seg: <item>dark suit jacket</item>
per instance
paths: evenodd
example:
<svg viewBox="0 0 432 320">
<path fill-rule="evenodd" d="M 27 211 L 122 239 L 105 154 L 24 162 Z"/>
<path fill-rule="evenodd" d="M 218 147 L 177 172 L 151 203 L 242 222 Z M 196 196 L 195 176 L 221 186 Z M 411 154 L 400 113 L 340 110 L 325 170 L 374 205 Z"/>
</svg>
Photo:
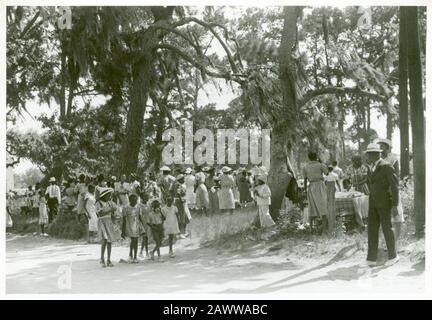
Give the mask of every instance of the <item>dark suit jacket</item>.
<svg viewBox="0 0 432 320">
<path fill-rule="evenodd" d="M 387 162 L 381 159 L 380 159 L 374 172 L 371 172 L 369 176 L 369 188 L 370 192 L 369 199 L 369 208 L 384 208 L 389 209 L 393 206 L 397 206 L 399 202 L 398 185 L 398 179 L 395 171 L 393 167 Z"/>
</svg>

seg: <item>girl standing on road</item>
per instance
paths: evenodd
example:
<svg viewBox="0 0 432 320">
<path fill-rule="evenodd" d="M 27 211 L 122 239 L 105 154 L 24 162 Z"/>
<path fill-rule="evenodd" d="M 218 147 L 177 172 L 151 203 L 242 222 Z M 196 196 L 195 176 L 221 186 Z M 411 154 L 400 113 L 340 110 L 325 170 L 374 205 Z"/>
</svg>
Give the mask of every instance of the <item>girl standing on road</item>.
<svg viewBox="0 0 432 320">
<path fill-rule="evenodd" d="M 165 222 L 164 223 L 164 229 L 166 234 L 168 234 L 169 240 L 169 256 L 173 258 L 174 257 L 173 248 L 173 244 L 175 236 L 180 233 L 177 216 L 178 211 L 177 207 L 173 205 L 173 199 L 168 197 L 167 201 L 167 205 L 163 208 L 162 209 L 162 213 L 166 218 Z"/>
<path fill-rule="evenodd" d="M 118 240 L 114 228 L 114 221 L 113 223 L 114 216 L 117 210 L 115 203 L 111 200 L 113 189 L 109 188 L 105 188 L 101 187 L 99 190 L 99 199 L 96 203 L 96 211 L 98 218 L 98 238 L 101 242 L 101 257 L 100 264 L 104 267 L 112 267 L 114 266 L 111 261 L 111 252 L 112 242 Z M 107 252 L 107 261 L 105 264 L 105 249 Z"/>
<path fill-rule="evenodd" d="M 142 235 L 141 247 L 139 255 L 142 259 L 144 257 L 143 255 L 144 247 L 146 252 L 146 257 L 149 258 L 148 242 L 148 238 L 151 234 L 151 230 L 148 224 L 150 208 L 148 203 L 149 199 L 149 197 L 145 192 L 141 192 L 141 203 L 139 204 L 141 208 L 141 221 L 143 225 L 144 229 L 144 231 Z"/>
<path fill-rule="evenodd" d="M 154 260 L 154 255 L 156 251 L 160 259 L 160 249 L 162 242 L 164 234 L 163 224 L 165 220 L 165 216 L 163 214 L 161 209 L 159 200 L 155 199 L 152 203 L 152 209 L 149 213 L 149 221 L 147 222 L 150 227 L 152 231 L 153 238 L 156 244 L 154 248 L 151 253 L 151 259 Z"/>
<path fill-rule="evenodd" d="M 137 204 L 138 200 L 138 194 L 132 193 L 129 197 L 129 206 L 125 207 L 123 213 L 123 217 L 122 238 L 126 237 L 130 237 L 130 244 L 129 261 L 133 263 L 138 263 L 137 257 L 138 247 L 138 239 L 144 231 L 141 221 L 141 206 Z"/>
<path fill-rule="evenodd" d="M 48 235 L 45 231 L 45 225 L 48 224 L 48 217 L 46 201 L 45 194 L 45 189 L 44 191 L 42 187 L 39 191 L 38 197 L 39 209 L 39 223 L 41 230 L 41 235 L 44 236 L 48 236 Z"/>
</svg>

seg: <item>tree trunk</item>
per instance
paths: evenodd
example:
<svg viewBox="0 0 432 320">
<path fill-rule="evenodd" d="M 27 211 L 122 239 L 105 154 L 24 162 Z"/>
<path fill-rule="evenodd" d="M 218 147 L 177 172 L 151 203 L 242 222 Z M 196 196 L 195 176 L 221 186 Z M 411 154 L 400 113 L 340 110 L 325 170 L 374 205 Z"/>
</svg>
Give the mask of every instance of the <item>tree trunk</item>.
<svg viewBox="0 0 432 320">
<path fill-rule="evenodd" d="M 147 52 L 146 57 L 140 59 L 140 61 L 136 63 L 132 67 L 133 76 L 131 92 L 131 103 L 127 114 L 126 135 L 121 148 L 121 154 L 119 166 L 119 174 L 124 174 L 129 175 L 135 172 L 137 168 L 142 136 L 144 119 L 144 113 L 150 87 L 152 70 L 151 69 L 155 56 L 149 52 Z"/>
<path fill-rule="evenodd" d="M 148 29 L 145 33 L 144 38 L 140 39 L 139 43 L 146 44 L 144 48 L 140 46 L 136 49 L 140 54 L 140 58 L 132 64 L 132 70 L 131 103 L 128 111 L 126 127 L 126 136 L 122 144 L 120 161 L 118 166 L 120 174 L 124 174 L 128 175 L 137 171 L 137 169 L 143 131 L 144 118 L 145 108 L 149 94 L 154 84 L 154 64 L 157 57 L 154 48 L 163 38 L 165 32 L 159 32 L 153 29 Z M 162 20 L 167 20 L 171 18 L 173 13 L 174 7 L 171 6 L 167 7 L 156 6 L 150 7 L 155 19 L 155 23 Z"/>
<path fill-rule="evenodd" d="M 406 21 L 406 12 L 401 7 L 399 22 L 400 27 L 399 36 L 399 118 L 400 140 L 400 178 L 403 179 L 409 175 L 409 120 L 408 99 L 407 76 L 408 78 L 407 59 L 407 44 Z"/>
<path fill-rule="evenodd" d="M 286 114 L 286 118 L 281 120 L 273 126 L 271 141 L 271 150 L 270 167 L 268 179 L 268 183 L 272 193 L 271 208 L 270 208 L 272 217 L 277 218 L 282 204 L 288 183 L 288 175 L 286 159 L 287 153 L 287 143 L 288 131 L 292 128 L 295 121 L 296 113 L 296 80 L 295 76 L 296 72 L 296 67 L 291 54 L 295 45 L 297 25 L 297 19 L 300 8 L 298 7 L 289 6 L 283 8 L 284 18 L 284 24 L 279 52 L 279 77 L 281 84 L 283 99 L 283 106 Z"/>
<path fill-rule="evenodd" d="M 423 101 L 422 78 L 422 69 L 420 47 L 420 42 L 418 26 L 418 11 L 417 7 L 403 7 L 406 13 L 406 20 L 408 39 L 408 65 L 409 85 L 412 132 L 414 175 L 414 210 L 416 217 L 416 235 L 420 237 L 424 236 L 425 216 L 425 133 L 424 129 L 425 125 Z"/>
<path fill-rule="evenodd" d="M 392 139 L 393 131 L 393 124 L 392 119 L 393 117 L 389 109 L 390 105 L 390 103 L 388 100 L 386 103 L 385 101 L 386 111 L 386 138 L 390 140 Z"/>
<path fill-rule="evenodd" d="M 66 114 L 66 103 L 65 99 L 66 93 L 65 95 L 66 89 L 66 72 L 67 68 L 66 63 L 66 54 L 64 51 L 64 45 L 62 45 L 61 60 L 61 81 L 60 98 L 59 96 L 60 104 L 60 119 L 64 118 Z"/>
</svg>

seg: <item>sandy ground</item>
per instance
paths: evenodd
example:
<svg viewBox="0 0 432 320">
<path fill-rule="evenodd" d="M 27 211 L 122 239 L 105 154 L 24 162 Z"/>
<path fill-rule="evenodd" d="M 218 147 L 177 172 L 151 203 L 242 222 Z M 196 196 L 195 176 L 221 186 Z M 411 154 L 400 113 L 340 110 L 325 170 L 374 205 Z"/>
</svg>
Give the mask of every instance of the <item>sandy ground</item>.
<svg viewBox="0 0 432 320">
<path fill-rule="evenodd" d="M 302 259 L 292 254 L 281 244 L 276 245 L 265 241 L 258 242 L 242 249 L 231 249 L 227 250 L 210 246 L 204 247 L 195 240 L 186 239 L 178 241 L 175 248 L 176 258 L 167 257 L 167 247 L 162 247 L 162 260 L 156 261 L 144 260 L 138 264 L 119 263 L 119 259 L 125 259 L 128 255 L 127 245 L 113 247 L 112 259 L 115 264 L 114 268 L 102 268 L 98 265 L 100 246 L 96 244 L 26 235 L 26 236 L 8 234 L 7 238 L 6 251 L 6 290 L 8 294 L 19 293 L 173 293 L 177 294 L 248 293 L 265 293 L 304 292 L 319 291 L 325 293 L 358 292 L 391 293 L 401 291 L 421 294 L 425 290 L 424 267 L 424 259 L 414 259 L 402 250 L 401 261 L 392 267 L 360 268 L 359 264 L 363 261 L 365 254 L 352 243 L 343 244 L 338 253 L 327 253 Z M 70 283 L 64 277 L 71 274 Z"/>
</svg>

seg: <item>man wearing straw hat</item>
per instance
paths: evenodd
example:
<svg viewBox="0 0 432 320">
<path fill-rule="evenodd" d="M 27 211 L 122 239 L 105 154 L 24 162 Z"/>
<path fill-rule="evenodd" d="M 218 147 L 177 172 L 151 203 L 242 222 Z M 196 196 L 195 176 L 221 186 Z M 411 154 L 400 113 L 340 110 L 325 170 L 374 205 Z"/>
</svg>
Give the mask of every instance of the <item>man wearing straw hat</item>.
<svg viewBox="0 0 432 320">
<path fill-rule="evenodd" d="M 392 228 L 391 215 L 398 215 L 397 207 L 399 202 L 398 193 L 398 180 L 394 168 L 388 163 L 381 158 L 381 149 L 379 145 L 375 143 L 368 144 L 366 152 L 367 158 L 371 166 L 371 171 L 369 179 L 369 187 L 370 191 L 369 200 L 368 229 L 368 251 L 366 265 L 371 266 L 376 266 L 379 237 L 379 228 L 382 227 L 383 232 L 388 252 L 388 259 L 385 265 L 389 266 L 397 262 L 399 259 L 396 253 L 395 244 L 395 238 Z"/>
</svg>

